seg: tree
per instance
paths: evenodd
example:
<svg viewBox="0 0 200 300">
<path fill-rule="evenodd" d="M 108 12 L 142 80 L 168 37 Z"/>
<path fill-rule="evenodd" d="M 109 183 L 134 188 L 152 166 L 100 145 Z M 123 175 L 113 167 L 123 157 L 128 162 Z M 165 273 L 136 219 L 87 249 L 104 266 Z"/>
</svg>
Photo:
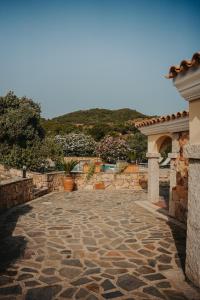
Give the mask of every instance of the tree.
<svg viewBox="0 0 200 300">
<path fill-rule="evenodd" d="M 0 163 L 6 164 L 13 167 L 21 168 L 25 165 L 32 170 L 36 170 L 42 166 L 40 164 L 47 163 L 47 158 L 55 158 L 56 154 L 57 156 L 56 160 L 61 154 L 61 149 L 55 148 L 54 142 L 50 142 L 50 140 L 45 139 L 45 134 L 40 122 L 40 106 L 32 100 L 26 97 L 18 98 L 13 92 L 9 92 L 6 96 L 0 98 Z"/>
<path fill-rule="evenodd" d="M 9 92 L 5 97 L 0 97 L 0 129 L 1 127 L 0 136 L 0 143 L 6 143 L 11 146 L 13 145 L 17 145 L 24 148 L 33 143 L 36 139 L 41 140 L 44 136 L 44 131 L 40 123 L 40 106 L 36 103 L 26 97 L 18 98 L 13 92 Z"/>
<path fill-rule="evenodd" d="M 95 151 L 96 143 L 92 137 L 84 134 L 82 133 L 72 133 L 65 136 L 56 136 L 56 139 L 57 143 L 61 144 L 63 148 L 64 154 L 66 156 L 78 156 L 82 157 L 87 156 L 93 156 L 95 155 Z"/>
<path fill-rule="evenodd" d="M 89 135 L 90 134 L 93 137 L 95 141 L 99 141 L 103 138 L 110 132 L 112 128 L 109 125 L 105 124 L 97 123 L 99 124 L 94 125 L 91 129 L 90 127 L 87 131 Z"/>
<path fill-rule="evenodd" d="M 133 154 L 132 156 L 134 156 L 134 160 L 138 160 L 141 161 L 146 160 L 147 144 L 147 137 L 141 133 L 139 132 L 136 133 L 130 136 L 129 137 L 127 141 L 130 148 L 130 152 L 129 156 L 131 156 L 131 153 Z"/>
<path fill-rule="evenodd" d="M 96 154 L 102 158 L 105 162 L 116 163 L 117 160 L 127 160 L 128 158 L 128 154 L 130 150 L 128 145 L 126 141 L 123 138 L 110 136 L 106 136 L 105 138 L 101 140 L 97 146 L 96 150 Z"/>
</svg>

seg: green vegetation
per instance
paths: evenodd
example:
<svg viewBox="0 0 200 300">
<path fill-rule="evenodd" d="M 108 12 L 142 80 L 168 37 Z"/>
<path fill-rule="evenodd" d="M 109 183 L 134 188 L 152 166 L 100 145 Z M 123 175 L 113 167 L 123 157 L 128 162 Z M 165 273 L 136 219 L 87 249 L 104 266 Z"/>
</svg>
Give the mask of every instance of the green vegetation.
<svg viewBox="0 0 200 300">
<path fill-rule="evenodd" d="M 70 113 L 50 120 L 46 120 L 40 116 L 40 105 L 26 97 L 19 98 L 13 92 L 9 92 L 6 96 L 0 98 L 0 163 L 13 167 L 21 168 L 24 164 L 29 170 L 38 171 L 50 168 L 63 169 L 62 160 L 64 156 L 93 156 L 97 155 L 107 162 L 115 162 L 119 159 L 130 161 L 137 160 L 141 161 L 145 159 L 147 142 L 146 137 L 137 130 L 134 125 L 134 120 L 146 117 L 148 117 L 138 112 L 127 108 L 117 110 L 97 109 L 99 108 Z"/>
<path fill-rule="evenodd" d="M 71 160 L 67 162 L 63 162 L 63 168 L 65 172 L 65 175 L 69 175 L 73 172 L 72 171 L 74 168 L 78 163 L 79 162 L 75 160 Z"/>
<path fill-rule="evenodd" d="M 137 160 L 138 162 L 146 160 L 147 144 L 147 137 L 138 131 L 134 134 L 130 135 L 127 140 L 127 142 L 131 150 L 129 154 L 129 157 L 130 161 L 135 161 Z"/>
<path fill-rule="evenodd" d="M 86 179 L 88 182 L 93 175 L 94 175 L 95 171 L 95 163 L 92 162 L 89 166 L 88 172 L 86 178 Z"/>
<path fill-rule="evenodd" d="M 48 135 L 67 134 L 73 132 L 75 133 L 82 132 L 89 134 L 97 141 L 98 141 L 106 135 L 108 134 L 111 135 L 118 133 L 125 134 L 131 131 L 136 130 L 132 123 L 134 120 L 147 117 L 139 112 L 138 111 L 126 108 L 117 110 L 100 109 L 96 108 L 97 109 L 93 109 L 82 111 L 78 111 L 67 114 L 48 120 L 42 119 L 42 125 Z"/>
<path fill-rule="evenodd" d="M 13 92 L 9 92 L 6 96 L 0 98 L 0 163 L 10 166 L 20 168 L 25 164 L 29 170 L 39 170 L 42 165 L 48 166 L 49 164 L 48 159 L 52 159 L 56 164 L 62 155 L 62 148 L 58 145 L 56 145 L 54 139 L 50 138 L 45 138 L 45 133 L 40 121 L 40 106 L 36 103 L 26 97 L 18 98 Z"/>
</svg>

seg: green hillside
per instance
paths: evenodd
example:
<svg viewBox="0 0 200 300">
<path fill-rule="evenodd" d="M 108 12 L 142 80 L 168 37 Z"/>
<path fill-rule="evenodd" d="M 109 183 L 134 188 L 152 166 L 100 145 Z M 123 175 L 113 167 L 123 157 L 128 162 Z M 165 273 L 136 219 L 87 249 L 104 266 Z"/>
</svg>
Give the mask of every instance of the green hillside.
<svg viewBox="0 0 200 300">
<path fill-rule="evenodd" d="M 145 117 L 145 115 L 144 115 L 139 112 L 138 111 L 126 108 L 117 110 L 113 110 L 94 108 L 96 109 L 85 110 L 81 110 L 70 113 L 57 117 L 51 120 L 61 123 L 69 123 L 76 124 L 78 123 L 87 125 L 90 124 L 95 124 L 100 122 L 103 123 L 113 123 L 124 122 L 126 121 Z"/>
<path fill-rule="evenodd" d="M 89 128 L 98 126 L 101 130 L 102 125 L 104 127 L 104 131 L 109 132 L 111 131 L 118 132 L 124 128 L 128 126 L 127 123 L 129 121 L 133 121 L 137 119 L 149 117 L 135 110 L 127 108 L 120 109 L 116 110 L 112 110 L 95 108 L 96 109 L 81 110 L 65 114 L 48 120 L 42 119 L 42 124 L 47 134 L 60 134 L 74 132 L 87 131 Z"/>
</svg>

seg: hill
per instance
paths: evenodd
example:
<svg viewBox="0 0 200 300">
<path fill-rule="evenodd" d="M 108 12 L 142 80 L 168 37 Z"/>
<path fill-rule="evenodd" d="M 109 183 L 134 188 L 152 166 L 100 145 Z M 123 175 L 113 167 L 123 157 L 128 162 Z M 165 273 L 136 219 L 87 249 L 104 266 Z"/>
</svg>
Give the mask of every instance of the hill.
<svg viewBox="0 0 200 300">
<path fill-rule="evenodd" d="M 145 118 L 149 117 L 137 111 L 132 109 L 126 108 L 114 110 L 95 108 L 96 109 L 81 110 L 65 114 L 48 120 L 42 119 L 42 124 L 48 134 L 53 134 L 66 133 L 80 131 L 97 126 L 100 124 L 104 126 L 108 126 L 118 132 L 116 128 L 122 125 L 127 127 L 127 123 L 132 122 L 137 119 Z"/>
<path fill-rule="evenodd" d="M 53 120 L 59 123 L 60 123 L 83 124 L 88 125 L 99 123 L 114 123 L 125 122 L 129 120 L 130 120 L 147 117 L 138 111 L 126 108 L 116 110 L 112 110 L 95 108 L 96 109 L 85 110 L 81 110 L 69 113 L 52 119 Z"/>
</svg>

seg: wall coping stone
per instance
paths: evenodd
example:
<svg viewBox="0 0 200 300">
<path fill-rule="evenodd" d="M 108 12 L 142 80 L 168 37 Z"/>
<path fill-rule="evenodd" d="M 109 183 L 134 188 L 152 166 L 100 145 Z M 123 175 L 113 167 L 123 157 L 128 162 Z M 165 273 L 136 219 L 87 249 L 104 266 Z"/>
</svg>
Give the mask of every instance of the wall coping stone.
<svg viewBox="0 0 200 300">
<path fill-rule="evenodd" d="M 168 157 L 172 159 L 176 159 L 177 158 L 179 153 L 175 152 L 171 153 L 168 153 Z"/>
<path fill-rule="evenodd" d="M 160 156 L 160 153 L 146 153 L 146 157 L 149 158 L 158 158 L 156 159 L 160 158 L 161 154 Z"/>
<path fill-rule="evenodd" d="M 13 183 L 17 183 L 23 181 L 32 181 L 32 178 L 25 178 L 16 177 L 8 179 L 7 179 L 0 182 L 0 187 L 3 186 L 13 184 Z"/>
<path fill-rule="evenodd" d="M 185 157 L 189 158 L 190 159 L 199 159 L 200 161 L 200 144 L 190 144 L 184 147 L 184 153 Z"/>
</svg>

